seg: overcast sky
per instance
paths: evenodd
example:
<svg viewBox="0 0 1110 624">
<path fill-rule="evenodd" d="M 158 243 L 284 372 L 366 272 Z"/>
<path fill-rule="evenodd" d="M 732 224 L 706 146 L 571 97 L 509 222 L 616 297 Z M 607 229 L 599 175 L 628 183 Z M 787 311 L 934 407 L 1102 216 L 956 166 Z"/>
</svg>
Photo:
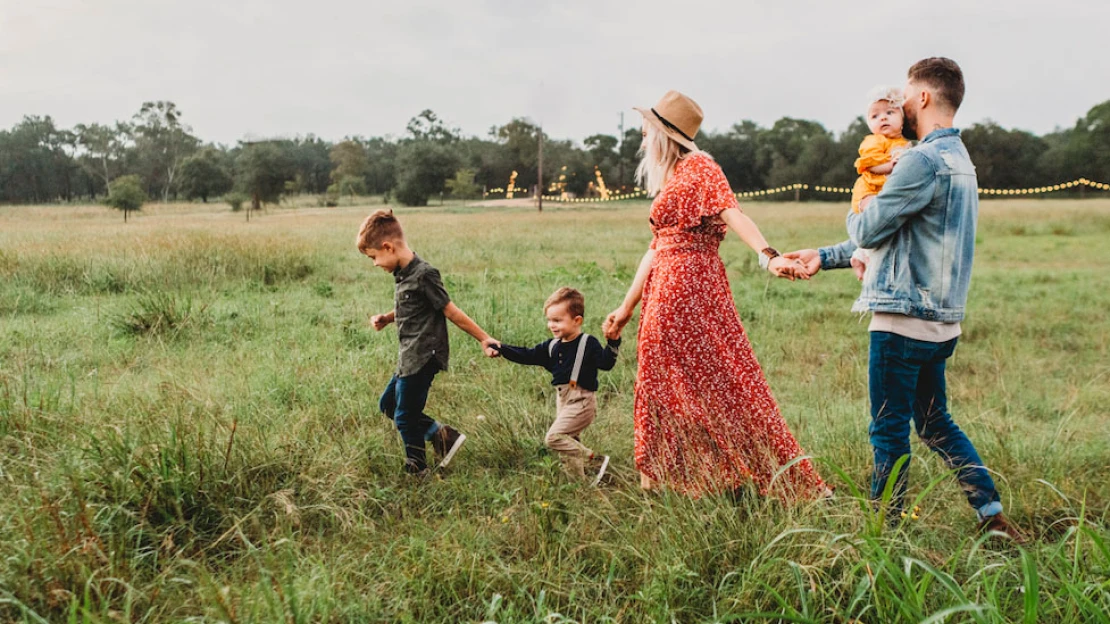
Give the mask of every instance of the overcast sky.
<svg viewBox="0 0 1110 624">
<path fill-rule="evenodd" d="M 865 93 L 877 83 L 903 84 L 906 67 L 924 56 L 954 57 L 964 69 L 969 89 L 957 124 L 993 119 L 1002 125 L 1043 133 L 1071 124 L 1094 105 L 1110 98 L 1110 2 L 1059 0 L 890 2 L 641 0 L 637 2 L 559 0 L 555 2 L 391 0 L 0 0 L 0 128 L 10 128 L 26 114 L 51 115 L 61 126 L 128 119 L 145 100 L 173 100 L 202 140 L 231 143 L 245 136 L 315 134 L 334 141 L 347 135 L 402 136 L 407 120 L 428 107 L 466 135 L 485 135 L 490 127 L 520 116 L 542 122 L 549 136 L 579 140 L 593 133 L 616 133 L 621 110 L 628 126 L 640 123 L 631 105 L 652 105 L 668 88 L 683 91 L 703 105 L 708 129 L 723 129 L 744 118 L 768 125 L 784 115 L 812 119 L 839 133 L 863 110 Z"/>
</svg>

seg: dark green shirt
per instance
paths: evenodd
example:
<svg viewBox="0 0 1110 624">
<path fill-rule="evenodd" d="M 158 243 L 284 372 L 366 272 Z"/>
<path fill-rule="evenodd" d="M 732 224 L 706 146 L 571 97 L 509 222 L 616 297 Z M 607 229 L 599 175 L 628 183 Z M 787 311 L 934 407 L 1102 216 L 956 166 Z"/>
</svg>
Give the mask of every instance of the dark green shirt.
<svg viewBox="0 0 1110 624">
<path fill-rule="evenodd" d="M 399 340 L 399 354 L 398 377 L 405 377 L 417 373 L 430 361 L 434 359 L 441 370 L 447 370 L 449 354 L 448 336 L 444 309 L 451 301 L 441 279 L 439 271 L 415 255 L 408 265 L 394 271 L 395 283 L 395 319 Z"/>
</svg>

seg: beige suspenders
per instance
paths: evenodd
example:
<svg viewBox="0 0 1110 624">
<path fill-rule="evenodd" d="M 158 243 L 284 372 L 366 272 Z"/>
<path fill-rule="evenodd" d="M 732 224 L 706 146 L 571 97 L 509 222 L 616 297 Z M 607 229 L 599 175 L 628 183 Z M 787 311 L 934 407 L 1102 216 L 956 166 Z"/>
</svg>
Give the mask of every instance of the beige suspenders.
<svg viewBox="0 0 1110 624">
<path fill-rule="evenodd" d="M 569 384 L 572 388 L 577 387 L 577 382 L 581 369 L 582 364 L 584 357 L 587 342 L 590 336 L 584 333 L 580 336 L 580 341 L 577 350 Z M 549 344 L 549 357 L 553 357 L 555 347 L 559 339 L 553 339 Z"/>
</svg>

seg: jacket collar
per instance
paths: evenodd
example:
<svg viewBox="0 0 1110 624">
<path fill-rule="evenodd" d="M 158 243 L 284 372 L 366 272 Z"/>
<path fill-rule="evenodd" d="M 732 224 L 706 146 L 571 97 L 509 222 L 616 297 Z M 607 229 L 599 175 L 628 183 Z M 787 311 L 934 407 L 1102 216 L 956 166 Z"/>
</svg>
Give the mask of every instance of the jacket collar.
<svg viewBox="0 0 1110 624">
<path fill-rule="evenodd" d="M 951 136 L 957 136 L 961 133 L 957 128 L 951 127 L 946 128 L 940 128 L 931 132 L 927 135 L 924 138 L 921 142 L 924 143 Z"/>
</svg>

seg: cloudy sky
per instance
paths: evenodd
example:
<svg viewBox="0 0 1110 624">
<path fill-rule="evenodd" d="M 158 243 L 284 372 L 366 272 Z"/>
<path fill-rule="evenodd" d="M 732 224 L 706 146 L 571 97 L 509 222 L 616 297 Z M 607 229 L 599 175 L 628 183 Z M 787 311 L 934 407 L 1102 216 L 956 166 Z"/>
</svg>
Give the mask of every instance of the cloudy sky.
<svg viewBox="0 0 1110 624">
<path fill-rule="evenodd" d="M 1003 125 L 1043 133 L 1072 123 L 1094 105 L 1110 98 L 1110 2 L 1062 0 L 887 2 L 701 0 L 624 2 L 561 0 L 555 2 L 388 0 L 0 0 L 0 128 L 12 127 L 24 114 L 51 115 L 62 126 L 127 119 L 147 100 L 173 100 L 200 138 L 229 144 L 245 136 L 316 134 L 323 137 L 401 135 L 408 119 L 428 107 L 467 135 L 480 135 L 518 115 L 540 121 L 550 136 L 580 140 L 593 133 L 615 134 L 621 110 L 628 125 L 639 123 L 630 106 L 652 104 L 669 88 L 685 91 L 704 107 L 707 128 L 722 129 L 744 118 L 768 125 L 783 115 L 814 119 L 839 132 L 863 109 L 865 92 L 878 83 L 902 84 L 907 66 L 924 56 L 951 56 L 963 66 L 969 90 L 957 124 L 992 119 Z"/>
</svg>

